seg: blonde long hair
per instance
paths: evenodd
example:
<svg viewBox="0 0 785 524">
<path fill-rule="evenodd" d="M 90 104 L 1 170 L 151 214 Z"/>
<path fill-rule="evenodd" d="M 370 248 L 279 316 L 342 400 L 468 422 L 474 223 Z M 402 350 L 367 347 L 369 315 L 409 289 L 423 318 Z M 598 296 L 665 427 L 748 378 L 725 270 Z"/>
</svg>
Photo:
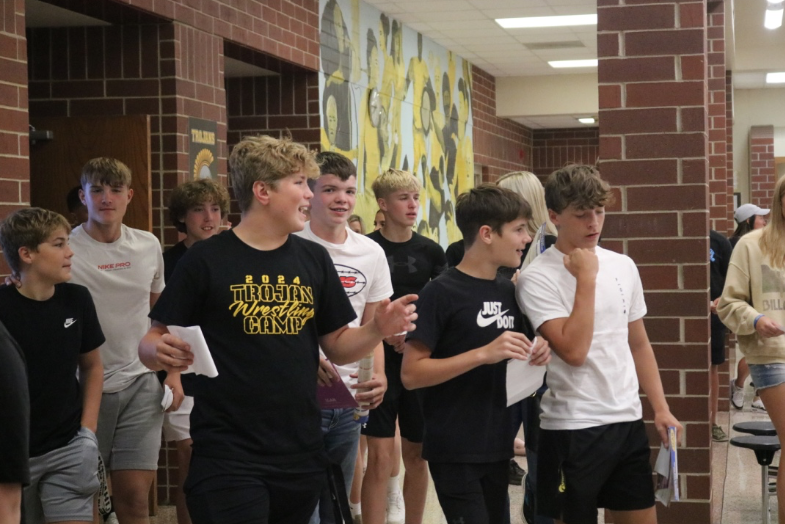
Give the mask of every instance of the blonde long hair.
<svg viewBox="0 0 785 524">
<path fill-rule="evenodd" d="M 528 202 L 531 207 L 532 213 L 532 218 L 528 221 L 527 228 L 530 235 L 533 239 L 543 222 L 547 224 L 546 229 L 546 233 L 556 236 L 557 232 L 555 226 L 550 222 L 546 205 L 543 185 L 537 177 L 533 173 L 524 171 L 512 172 L 504 175 L 497 180 L 496 184 L 501 187 L 514 191 L 520 195 Z"/>
<path fill-rule="evenodd" d="M 768 222 L 764 228 L 759 241 L 759 246 L 763 254 L 767 256 L 774 267 L 780 269 L 785 268 L 785 219 L 783 216 L 783 209 L 782 200 L 785 195 L 785 176 L 781 176 L 777 182 L 774 189 L 774 196 Z"/>
</svg>

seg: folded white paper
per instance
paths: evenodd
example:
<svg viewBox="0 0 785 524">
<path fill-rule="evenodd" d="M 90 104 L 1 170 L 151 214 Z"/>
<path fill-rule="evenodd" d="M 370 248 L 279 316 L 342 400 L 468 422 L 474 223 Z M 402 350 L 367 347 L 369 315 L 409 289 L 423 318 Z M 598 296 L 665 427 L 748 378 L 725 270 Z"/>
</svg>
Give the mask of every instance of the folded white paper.
<svg viewBox="0 0 785 524">
<path fill-rule="evenodd" d="M 680 498 L 678 476 L 678 469 L 676 431 L 676 427 L 668 427 L 668 434 L 669 446 L 667 447 L 661 444 L 658 456 L 655 463 L 654 470 L 657 475 L 657 484 L 655 492 L 655 499 L 668 507 L 672 501 L 679 501 Z"/>
<path fill-rule="evenodd" d="M 507 402 L 508 407 L 530 396 L 542 386 L 546 370 L 546 366 L 536 366 L 530 365 L 528 360 L 522 360 L 512 359 L 507 362 L 506 378 Z"/>
<path fill-rule="evenodd" d="M 170 333 L 189 344 L 193 355 L 193 364 L 181 373 L 194 373 L 198 375 L 205 375 L 212 378 L 217 376 L 218 372 L 211 355 L 205 339 L 199 326 L 183 327 L 182 326 L 167 326 Z"/>
<path fill-rule="evenodd" d="M 167 385 L 164 385 L 164 392 L 161 403 L 162 411 L 166 411 L 173 403 L 173 391 L 171 387 Z"/>
</svg>

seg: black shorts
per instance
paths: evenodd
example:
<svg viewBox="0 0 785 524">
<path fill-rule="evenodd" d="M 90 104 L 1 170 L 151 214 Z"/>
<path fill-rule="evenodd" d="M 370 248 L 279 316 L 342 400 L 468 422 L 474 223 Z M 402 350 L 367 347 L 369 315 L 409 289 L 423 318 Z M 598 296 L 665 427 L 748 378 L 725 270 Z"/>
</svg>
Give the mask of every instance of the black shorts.
<svg viewBox="0 0 785 524">
<path fill-rule="evenodd" d="M 725 361 L 725 354 L 727 329 L 716 314 L 711 314 L 711 365 L 722 365 Z"/>
<path fill-rule="evenodd" d="M 575 430 L 541 430 L 539 444 L 537 482 L 537 501 L 539 514 L 560 520 L 566 524 L 597 524 L 597 508 L 605 508 L 615 511 L 629 511 L 646 509 L 654 506 L 654 488 L 650 463 L 651 452 L 643 421 L 639 420 Z"/>
<path fill-rule="evenodd" d="M 421 400 L 419 390 L 409 391 L 404 388 L 401 381 L 401 375 L 402 355 L 394 351 L 392 347 L 384 343 L 385 361 L 385 372 L 388 384 L 382 403 L 375 409 L 370 410 L 368 421 L 361 430 L 362 435 L 380 438 L 394 438 L 396 429 L 396 418 L 398 421 L 402 437 L 413 443 L 421 443 L 423 439 L 423 431 L 424 425 Z"/>
<path fill-rule="evenodd" d="M 500 462 L 490 463 L 439 463 L 429 462 L 429 467 L 439 501 L 447 522 L 462 522 L 466 524 L 493 524 L 505 522 L 509 509 L 508 491 L 509 471 L 509 459 Z"/>
<path fill-rule="evenodd" d="M 188 510 L 194 524 L 307 524 L 313 514 L 326 479 L 326 459 L 317 457 L 292 464 L 259 464 L 215 458 L 193 456 L 184 488 Z"/>
</svg>

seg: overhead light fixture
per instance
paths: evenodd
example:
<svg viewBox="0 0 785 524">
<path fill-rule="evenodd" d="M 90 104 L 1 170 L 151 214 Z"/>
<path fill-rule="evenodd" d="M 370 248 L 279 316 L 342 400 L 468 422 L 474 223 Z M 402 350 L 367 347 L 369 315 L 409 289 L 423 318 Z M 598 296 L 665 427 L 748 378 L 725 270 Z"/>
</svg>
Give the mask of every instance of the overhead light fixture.
<svg viewBox="0 0 785 524">
<path fill-rule="evenodd" d="M 597 14 L 587 14 L 585 15 L 551 16 L 539 17 L 511 18 L 494 19 L 501 27 L 506 29 L 525 28 L 559 27 L 566 26 L 572 26 L 597 25 Z"/>
<path fill-rule="evenodd" d="M 769 0 L 765 14 L 764 25 L 767 29 L 776 29 L 782 26 L 783 18 L 783 14 L 785 7 L 783 4 L 783 0 L 773 1 Z"/>
<path fill-rule="evenodd" d="M 778 84 L 785 83 L 785 72 L 772 72 L 766 74 L 766 84 Z"/>
<path fill-rule="evenodd" d="M 585 117 L 583 118 L 578 118 L 578 121 L 583 124 L 588 124 L 586 125 L 594 124 L 597 120 L 593 117 Z"/>
<path fill-rule="evenodd" d="M 594 67 L 598 67 L 598 59 L 589 59 L 587 60 L 573 60 L 551 61 L 548 62 L 549 65 L 554 68 L 571 68 Z"/>
</svg>

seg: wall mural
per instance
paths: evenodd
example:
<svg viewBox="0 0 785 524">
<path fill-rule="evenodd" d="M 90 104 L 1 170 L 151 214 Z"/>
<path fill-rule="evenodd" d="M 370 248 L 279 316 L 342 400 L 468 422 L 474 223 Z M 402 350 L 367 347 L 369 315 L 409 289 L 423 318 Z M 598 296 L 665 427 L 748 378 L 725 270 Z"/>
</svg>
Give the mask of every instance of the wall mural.
<svg viewBox="0 0 785 524">
<path fill-rule="evenodd" d="M 321 68 L 320 81 L 322 133 L 321 144 L 323 149 L 342 153 L 354 161 L 358 171 L 358 193 L 356 211 L 370 229 L 377 207 L 371 187 L 378 175 L 391 167 L 411 171 L 422 183 L 421 205 L 416 230 L 445 246 L 461 237 L 455 223 L 454 204 L 457 195 L 474 186 L 474 168 L 472 138 L 471 73 L 468 62 L 370 5 L 358 0 L 320 0 L 320 22 Z"/>
</svg>

